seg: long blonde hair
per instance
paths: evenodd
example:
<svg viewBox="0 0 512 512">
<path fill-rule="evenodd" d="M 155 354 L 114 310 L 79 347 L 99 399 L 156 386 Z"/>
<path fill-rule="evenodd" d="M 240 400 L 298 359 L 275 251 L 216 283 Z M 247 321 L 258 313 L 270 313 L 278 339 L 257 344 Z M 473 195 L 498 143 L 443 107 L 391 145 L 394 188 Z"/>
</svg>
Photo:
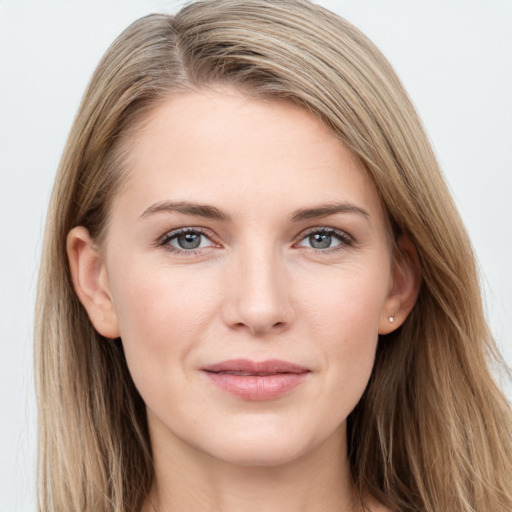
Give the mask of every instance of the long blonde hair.
<svg viewBox="0 0 512 512">
<path fill-rule="evenodd" d="M 42 512 L 139 511 L 154 478 L 144 403 L 133 384 L 126 365 L 120 340 L 103 339 L 93 328 L 72 287 L 66 252 L 66 236 L 73 227 L 83 224 L 97 240 L 105 233 L 111 201 L 123 179 L 124 135 L 135 127 L 149 109 L 178 91 L 225 83 L 254 96 L 283 98 L 301 105 L 320 118 L 363 162 L 380 195 L 394 233 L 407 232 L 416 247 L 420 260 L 422 283 L 416 306 L 402 327 L 379 341 L 375 365 L 367 390 L 348 420 L 349 455 L 354 483 L 361 496 L 370 493 L 393 511 L 449 512 L 503 512 L 512 510 L 512 419 L 509 405 L 493 380 L 489 368 L 501 364 L 482 311 L 481 295 L 471 246 L 415 110 L 391 66 L 371 42 L 345 20 L 304 0 L 208 0 L 187 6 L 175 16 L 151 15 L 136 21 L 113 43 L 94 73 L 74 123 L 58 170 L 48 215 L 38 292 L 36 330 L 36 369 L 40 424 L 39 447 L 39 507 Z"/>
</svg>

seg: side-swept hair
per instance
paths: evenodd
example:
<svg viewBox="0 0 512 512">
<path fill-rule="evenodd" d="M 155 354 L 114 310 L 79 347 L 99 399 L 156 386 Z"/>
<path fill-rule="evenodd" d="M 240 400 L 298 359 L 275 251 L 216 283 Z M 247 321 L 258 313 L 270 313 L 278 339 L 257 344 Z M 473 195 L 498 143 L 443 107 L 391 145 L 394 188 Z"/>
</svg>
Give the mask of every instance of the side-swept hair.
<svg viewBox="0 0 512 512">
<path fill-rule="evenodd" d="M 151 15 L 134 22 L 110 47 L 94 73 L 75 120 L 58 170 L 48 215 L 38 292 L 35 355 L 40 427 L 39 446 L 39 505 L 41 512 L 138 512 L 154 479 L 145 407 L 129 375 L 120 341 L 103 338 L 95 331 L 73 289 L 66 252 L 66 236 L 74 226 L 83 225 L 100 241 L 108 223 L 110 204 L 123 179 L 126 134 L 135 128 L 149 110 L 174 94 L 220 84 L 232 86 L 251 96 L 279 98 L 297 103 L 312 112 L 359 157 L 376 187 L 395 236 L 405 231 L 416 246 L 420 262 L 422 283 L 416 306 L 401 328 L 379 340 L 374 370 L 366 391 L 348 421 L 349 456 L 354 483 L 361 496 L 368 492 L 394 511 L 443 512 L 503 512 L 512 510 L 512 451 L 510 406 L 492 379 L 489 367 L 501 363 L 483 315 L 479 284 L 470 242 L 442 177 L 431 146 L 407 94 L 387 60 L 364 35 L 339 16 L 303 0 L 206 0 L 186 6 L 176 16 Z"/>
</svg>

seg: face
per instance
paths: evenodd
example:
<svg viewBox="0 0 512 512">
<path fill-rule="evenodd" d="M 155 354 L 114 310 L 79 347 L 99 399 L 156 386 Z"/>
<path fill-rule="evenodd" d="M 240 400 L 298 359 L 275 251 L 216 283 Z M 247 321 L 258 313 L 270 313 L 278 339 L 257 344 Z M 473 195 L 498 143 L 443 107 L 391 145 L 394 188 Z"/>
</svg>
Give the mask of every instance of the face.
<svg viewBox="0 0 512 512">
<path fill-rule="evenodd" d="M 284 101 L 254 99 L 226 90 L 191 93 L 173 98 L 158 107 L 131 140 L 128 179 L 113 203 L 108 230 L 96 272 L 98 297 L 92 306 L 81 296 L 97 329 L 107 336 L 121 336 L 130 372 L 146 405 L 153 442 L 184 447 L 222 460 L 244 464 L 276 464 L 291 460 L 345 435 L 345 420 L 361 397 L 371 373 L 379 333 L 389 332 L 400 323 L 404 297 L 391 258 L 385 221 L 376 191 L 358 160 L 309 113 Z"/>
</svg>

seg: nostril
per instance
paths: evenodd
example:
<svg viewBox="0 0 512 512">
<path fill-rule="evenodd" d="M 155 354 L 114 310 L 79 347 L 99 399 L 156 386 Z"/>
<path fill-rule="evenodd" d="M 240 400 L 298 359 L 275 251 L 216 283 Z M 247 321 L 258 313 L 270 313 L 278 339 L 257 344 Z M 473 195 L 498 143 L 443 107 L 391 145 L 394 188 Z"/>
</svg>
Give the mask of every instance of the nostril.
<svg viewBox="0 0 512 512">
<path fill-rule="evenodd" d="M 272 333 L 277 334 L 286 330 L 293 321 L 294 311 L 287 297 L 283 297 L 272 287 L 266 287 L 248 286 L 253 283 L 248 283 L 244 289 L 239 283 L 237 283 L 237 294 L 227 298 L 222 306 L 221 315 L 223 323 L 238 331 L 247 330 L 258 336 Z"/>
</svg>

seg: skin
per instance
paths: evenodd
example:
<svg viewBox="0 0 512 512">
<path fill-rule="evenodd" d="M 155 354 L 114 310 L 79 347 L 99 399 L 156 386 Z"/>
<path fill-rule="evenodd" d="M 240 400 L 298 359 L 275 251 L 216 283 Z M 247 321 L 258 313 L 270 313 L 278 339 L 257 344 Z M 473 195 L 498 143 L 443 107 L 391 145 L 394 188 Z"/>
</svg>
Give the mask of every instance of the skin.
<svg viewBox="0 0 512 512">
<path fill-rule="evenodd" d="M 156 472 L 155 484 L 143 510 L 173 511 L 345 511 L 362 510 L 351 488 L 346 450 L 346 418 L 360 399 L 372 370 L 378 337 L 397 328 L 408 315 L 417 294 L 417 275 L 411 264 L 394 265 L 383 212 L 375 189 L 357 158 L 310 113 L 285 101 L 252 99 L 231 90 L 206 90 L 173 97 L 156 108 L 130 142 L 128 179 L 114 200 L 105 241 L 100 249 L 91 241 L 85 228 L 77 227 L 68 235 L 68 251 L 75 288 L 96 329 L 105 336 L 122 338 L 131 375 L 146 404 Z M 207 365 L 236 357 L 258 361 L 279 358 L 308 368 L 307 377 L 300 385 L 279 397 L 261 401 L 243 399 L 215 386 L 202 369 Z M 163 208 L 164 202 L 210 205 L 223 212 L 224 218 L 215 218 Z M 191 237 L 201 245 L 195 252 L 181 247 L 176 231 L 185 228 L 203 231 Z M 297 212 L 342 204 L 350 210 L 298 219 Z M 322 236 L 331 246 L 319 249 L 314 234 Z M 371 510 L 386 510 L 369 499 L 366 504 Z M 400 240 L 405 253 L 410 245 Z"/>
</svg>

